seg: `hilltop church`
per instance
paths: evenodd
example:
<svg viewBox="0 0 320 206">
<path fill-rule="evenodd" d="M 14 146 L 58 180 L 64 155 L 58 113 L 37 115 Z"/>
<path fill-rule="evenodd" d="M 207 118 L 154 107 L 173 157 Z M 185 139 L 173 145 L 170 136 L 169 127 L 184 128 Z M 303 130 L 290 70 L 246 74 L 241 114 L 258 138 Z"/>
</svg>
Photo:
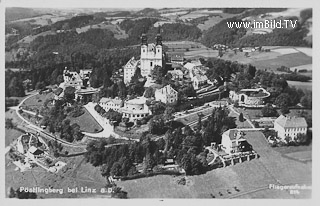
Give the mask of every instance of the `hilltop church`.
<svg viewBox="0 0 320 206">
<path fill-rule="evenodd" d="M 162 66 L 163 64 L 163 57 L 162 38 L 160 32 L 160 26 L 158 32 L 158 33 L 155 39 L 156 39 L 156 43 L 154 43 L 148 44 L 148 40 L 147 36 L 144 32 L 141 37 L 141 56 L 140 60 L 135 60 L 134 57 L 128 61 L 126 65 L 124 67 L 124 83 L 126 84 L 130 82 L 138 66 L 141 70 L 141 75 L 144 77 L 149 77 L 151 74 L 151 70 L 156 66 Z"/>
</svg>

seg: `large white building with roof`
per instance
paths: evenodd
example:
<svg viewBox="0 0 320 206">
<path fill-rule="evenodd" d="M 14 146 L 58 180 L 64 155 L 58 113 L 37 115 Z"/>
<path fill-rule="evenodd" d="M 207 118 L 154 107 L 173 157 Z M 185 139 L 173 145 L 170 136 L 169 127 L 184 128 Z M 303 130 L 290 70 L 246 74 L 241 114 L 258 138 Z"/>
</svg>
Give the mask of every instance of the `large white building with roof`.
<svg viewBox="0 0 320 206">
<path fill-rule="evenodd" d="M 247 143 L 245 138 L 243 137 L 243 133 L 239 131 L 236 129 L 230 129 L 228 130 L 222 134 L 222 140 L 221 142 L 222 148 L 226 153 L 230 154 L 239 152 L 241 149 L 241 145 Z"/>
<path fill-rule="evenodd" d="M 133 56 L 127 63 L 124 67 L 124 82 L 125 84 L 129 83 L 134 75 L 137 68 L 140 64 L 140 60 L 135 60 L 135 59 Z"/>
<path fill-rule="evenodd" d="M 115 111 L 119 111 L 119 110 L 121 107 L 123 103 L 123 101 L 121 99 L 117 97 L 113 99 L 104 97 L 100 99 L 99 104 L 105 111 L 109 111 L 111 109 Z"/>
<path fill-rule="evenodd" d="M 124 107 L 123 107 L 118 111 L 123 113 L 123 118 L 129 118 L 130 121 L 138 120 L 143 118 L 151 114 L 151 112 L 149 108 L 146 104 L 147 99 L 144 97 L 137 97 L 137 98 L 125 101 L 124 103 Z"/>
<path fill-rule="evenodd" d="M 156 101 L 160 101 L 166 104 L 175 104 L 177 102 L 178 98 L 178 92 L 175 90 L 169 85 L 168 85 L 164 87 L 155 91 L 155 97 Z"/>
<path fill-rule="evenodd" d="M 155 43 L 148 44 L 147 42 L 147 38 L 146 34 L 142 34 L 141 41 L 142 39 L 141 46 L 141 56 L 140 61 L 141 75 L 145 77 L 151 75 L 151 70 L 156 66 L 160 66 L 162 67 L 163 56 L 162 43 L 162 38 L 159 30 L 159 32 L 156 37 L 156 43 L 154 44 Z"/>
<path fill-rule="evenodd" d="M 281 115 L 275 120 L 274 125 L 274 129 L 277 133 L 279 138 L 280 137 L 284 141 L 286 137 L 290 137 L 293 141 L 295 139 L 298 134 L 302 134 L 306 135 L 307 131 L 307 123 L 304 117 L 287 117 L 283 115 Z"/>
</svg>

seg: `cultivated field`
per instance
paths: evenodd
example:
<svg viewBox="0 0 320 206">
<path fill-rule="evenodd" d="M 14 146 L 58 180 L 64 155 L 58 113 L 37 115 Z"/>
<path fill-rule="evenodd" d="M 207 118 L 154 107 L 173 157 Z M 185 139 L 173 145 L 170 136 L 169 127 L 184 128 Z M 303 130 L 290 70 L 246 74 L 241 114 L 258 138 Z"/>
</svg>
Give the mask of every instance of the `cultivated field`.
<svg viewBox="0 0 320 206">
<path fill-rule="evenodd" d="M 269 146 L 261 132 L 247 132 L 246 138 L 260 156 L 260 158 L 232 166 L 217 169 L 210 171 L 205 174 L 196 176 L 187 176 L 187 185 L 179 185 L 175 182 L 180 177 L 164 176 L 159 176 L 119 182 L 118 185 L 123 187 L 126 192 L 127 190 L 129 198 L 212 198 L 213 195 L 216 198 L 304 198 L 308 198 L 312 195 L 310 191 L 302 191 L 300 195 L 290 195 L 288 191 L 284 191 L 268 189 L 269 184 L 283 185 L 300 184 L 311 185 L 311 162 L 303 163 L 284 157 Z M 238 193 L 234 188 L 235 186 L 239 191 Z M 219 191 L 223 195 L 219 196 Z"/>
</svg>

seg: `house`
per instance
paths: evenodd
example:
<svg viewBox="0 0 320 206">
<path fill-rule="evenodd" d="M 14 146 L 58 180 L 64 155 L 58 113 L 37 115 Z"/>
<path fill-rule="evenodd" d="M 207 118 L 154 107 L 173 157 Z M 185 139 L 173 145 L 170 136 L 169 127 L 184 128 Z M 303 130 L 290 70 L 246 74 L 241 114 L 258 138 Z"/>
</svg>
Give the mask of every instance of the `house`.
<svg viewBox="0 0 320 206">
<path fill-rule="evenodd" d="M 155 97 L 156 101 L 160 101 L 166 104 L 173 104 L 177 102 L 178 98 L 178 92 L 175 90 L 169 85 L 168 85 L 164 87 L 155 91 Z"/>
<path fill-rule="evenodd" d="M 298 134 L 302 134 L 306 135 L 307 131 L 307 123 L 304 117 L 292 117 L 281 115 L 275 120 L 274 125 L 274 129 L 277 133 L 279 138 L 283 139 L 284 141 L 286 137 L 290 137 L 293 141 L 295 139 Z"/>
<path fill-rule="evenodd" d="M 194 89 L 197 90 L 202 86 L 207 84 L 208 80 L 207 76 L 206 75 L 196 74 L 190 79 L 192 80 L 192 84 Z"/>
<path fill-rule="evenodd" d="M 181 70 L 177 69 L 173 70 L 171 70 L 166 73 L 170 73 L 172 75 L 172 79 L 175 80 L 182 80 L 183 78 L 183 72 Z"/>
<path fill-rule="evenodd" d="M 100 99 L 99 104 L 105 111 L 107 111 L 111 109 L 115 111 L 119 111 L 119 110 L 121 107 L 123 103 L 123 101 L 119 98 L 117 97 L 113 99 L 109 98 L 106 98 L 104 97 Z"/>
<path fill-rule="evenodd" d="M 237 130 L 238 129 L 229 129 L 229 130 L 223 133 L 222 136 L 221 147 L 226 153 L 230 154 L 240 152 L 253 150 L 250 144 L 248 143 L 244 137 L 242 132 Z"/>
<path fill-rule="evenodd" d="M 130 82 L 132 77 L 134 76 L 136 69 L 140 63 L 140 60 L 135 60 L 135 59 L 133 56 L 126 64 L 124 67 L 124 83 L 126 84 Z"/>
<path fill-rule="evenodd" d="M 123 113 L 123 118 L 129 118 L 129 121 L 132 121 L 139 120 L 151 114 L 151 112 L 149 108 L 146 104 L 147 99 L 144 97 L 137 97 L 137 98 L 125 101 L 124 104 L 124 108 L 123 106 L 120 110 L 119 108 L 119 112 Z"/>
</svg>

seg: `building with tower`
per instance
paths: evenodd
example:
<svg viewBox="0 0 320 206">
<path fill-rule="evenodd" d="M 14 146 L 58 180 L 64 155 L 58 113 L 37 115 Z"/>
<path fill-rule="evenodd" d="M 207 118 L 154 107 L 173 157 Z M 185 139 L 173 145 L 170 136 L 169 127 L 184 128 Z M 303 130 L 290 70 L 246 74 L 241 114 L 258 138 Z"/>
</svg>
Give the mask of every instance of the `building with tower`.
<svg viewBox="0 0 320 206">
<path fill-rule="evenodd" d="M 130 59 L 126 65 L 124 67 L 124 82 L 128 84 L 131 80 L 131 79 L 134 74 L 137 67 L 140 67 L 141 71 L 141 75 L 144 77 L 149 77 L 151 74 L 151 70 L 156 66 L 161 66 L 162 68 L 163 62 L 163 57 L 162 38 L 160 32 L 160 26 L 158 32 L 158 33 L 155 39 L 157 39 L 155 43 L 148 44 L 148 40 L 147 36 L 144 31 L 141 37 L 141 55 L 140 60 L 134 60 L 134 58 Z"/>
</svg>

